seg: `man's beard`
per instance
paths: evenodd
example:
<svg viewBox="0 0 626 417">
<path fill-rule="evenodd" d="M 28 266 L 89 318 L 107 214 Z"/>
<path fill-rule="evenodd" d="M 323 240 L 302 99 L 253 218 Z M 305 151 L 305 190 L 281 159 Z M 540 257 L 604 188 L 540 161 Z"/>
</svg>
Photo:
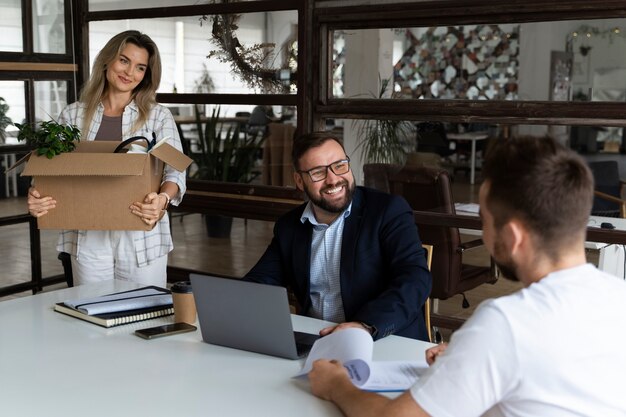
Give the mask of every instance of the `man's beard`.
<svg viewBox="0 0 626 417">
<path fill-rule="evenodd" d="M 314 194 L 310 192 L 308 187 L 304 187 L 304 190 L 310 201 L 316 206 L 330 213 L 341 213 L 349 206 L 352 200 L 356 187 L 354 183 L 350 184 L 346 179 L 344 181 L 322 188 L 318 194 Z M 346 190 L 346 196 L 342 205 L 334 205 L 325 200 L 322 194 L 325 190 L 337 187 L 338 186 L 343 186 Z"/>
<path fill-rule="evenodd" d="M 494 251 L 493 258 L 496 265 L 500 271 L 503 277 L 510 280 L 515 282 L 519 282 L 519 278 L 517 277 L 516 270 L 517 269 L 500 240 L 497 240 L 494 244 Z"/>
</svg>

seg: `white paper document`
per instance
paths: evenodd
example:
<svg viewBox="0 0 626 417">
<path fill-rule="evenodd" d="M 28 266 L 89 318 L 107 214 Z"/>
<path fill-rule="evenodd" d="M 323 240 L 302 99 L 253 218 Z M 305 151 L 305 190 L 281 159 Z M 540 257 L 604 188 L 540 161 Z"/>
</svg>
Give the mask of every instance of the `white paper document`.
<svg viewBox="0 0 626 417">
<path fill-rule="evenodd" d="M 479 205 L 474 203 L 455 203 L 455 211 L 458 211 L 467 213 L 478 214 L 479 212 Z"/>
<path fill-rule="evenodd" d="M 403 391 L 411 387 L 428 366 L 425 360 L 411 361 L 372 361 L 373 345 L 374 343 L 369 333 L 362 329 L 354 328 L 349 328 L 329 335 L 317 340 L 313 346 L 301 371 L 297 376 L 306 375 L 312 368 L 313 363 L 319 359 L 340 360 L 346 368 L 349 376 L 354 385 L 362 389 L 372 391 Z"/>
</svg>

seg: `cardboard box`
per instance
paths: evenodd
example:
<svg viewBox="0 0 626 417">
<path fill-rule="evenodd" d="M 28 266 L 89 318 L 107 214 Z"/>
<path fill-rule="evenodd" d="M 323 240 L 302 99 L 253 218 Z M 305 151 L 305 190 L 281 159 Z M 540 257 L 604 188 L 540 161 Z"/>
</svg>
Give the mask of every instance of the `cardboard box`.
<svg viewBox="0 0 626 417">
<path fill-rule="evenodd" d="M 193 161 L 168 143 L 163 143 L 151 150 L 150 154 L 134 153 L 112 153 L 120 142 L 115 141 L 79 142 L 75 151 L 58 155 L 51 159 L 31 153 L 25 160 L 26 164 L 22 175 L 33 177 L 35 186 L 42 196 L 53 196 L 57 202 L 57 207 L 38 219 L 38 227 L 42 229 L 95 230 L 151 230 L 139 217 L 130 212 L 129 206 L 136 201 L 142 201 L 149 192 L 158 192 L 162 179 L 164 162 L 182 173 Z"/>
</svg>

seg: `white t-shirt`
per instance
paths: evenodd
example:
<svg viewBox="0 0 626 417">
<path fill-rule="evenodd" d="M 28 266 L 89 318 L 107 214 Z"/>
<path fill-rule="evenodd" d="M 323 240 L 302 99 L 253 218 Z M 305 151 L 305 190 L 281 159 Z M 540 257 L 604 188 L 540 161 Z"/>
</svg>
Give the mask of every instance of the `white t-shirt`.
<svg viewBox="0 0 626 417">
<path fill-rule="evenodd" d="M 483 302 L 463 327 L 454 333 L 447 350 L 410 390 L 413 397 L 426 412 L 435 417 L 492 416 L 536 416 L 541 417 L 564 416 L 626 416 L 626 281 L 599 271 L 590 264 L 555 272 L 515 294 Z"/>
</svg>

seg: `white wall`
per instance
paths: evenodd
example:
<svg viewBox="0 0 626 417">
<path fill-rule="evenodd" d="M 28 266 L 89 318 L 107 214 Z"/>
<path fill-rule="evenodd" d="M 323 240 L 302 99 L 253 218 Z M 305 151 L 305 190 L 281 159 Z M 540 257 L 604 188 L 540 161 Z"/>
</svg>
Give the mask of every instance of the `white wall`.
<svg viewBox="0 0 626 417">
<path fill-rule="evenodd" d="M 392 76 L 393 62 L 393 33 L 390 29 L 347 31 L 345 38 L 346 46 L 345 82 L 344 97 L 348 98 L 358 96 L 362 98 L 364 90 L 370 92 L 368 98 L 377 97 L 379 88 L 379 79 L 387 79 Z M 347 154 L 350 156 L 352 169 L 356 183 L 362 184 L 363 177 L 362 168 L 363 164 L 358 146 L 358 128 L 363 123 L 359 121 L 353 122 L 349 121 L 344 124 L 343 139 Z"/>
</svg>

